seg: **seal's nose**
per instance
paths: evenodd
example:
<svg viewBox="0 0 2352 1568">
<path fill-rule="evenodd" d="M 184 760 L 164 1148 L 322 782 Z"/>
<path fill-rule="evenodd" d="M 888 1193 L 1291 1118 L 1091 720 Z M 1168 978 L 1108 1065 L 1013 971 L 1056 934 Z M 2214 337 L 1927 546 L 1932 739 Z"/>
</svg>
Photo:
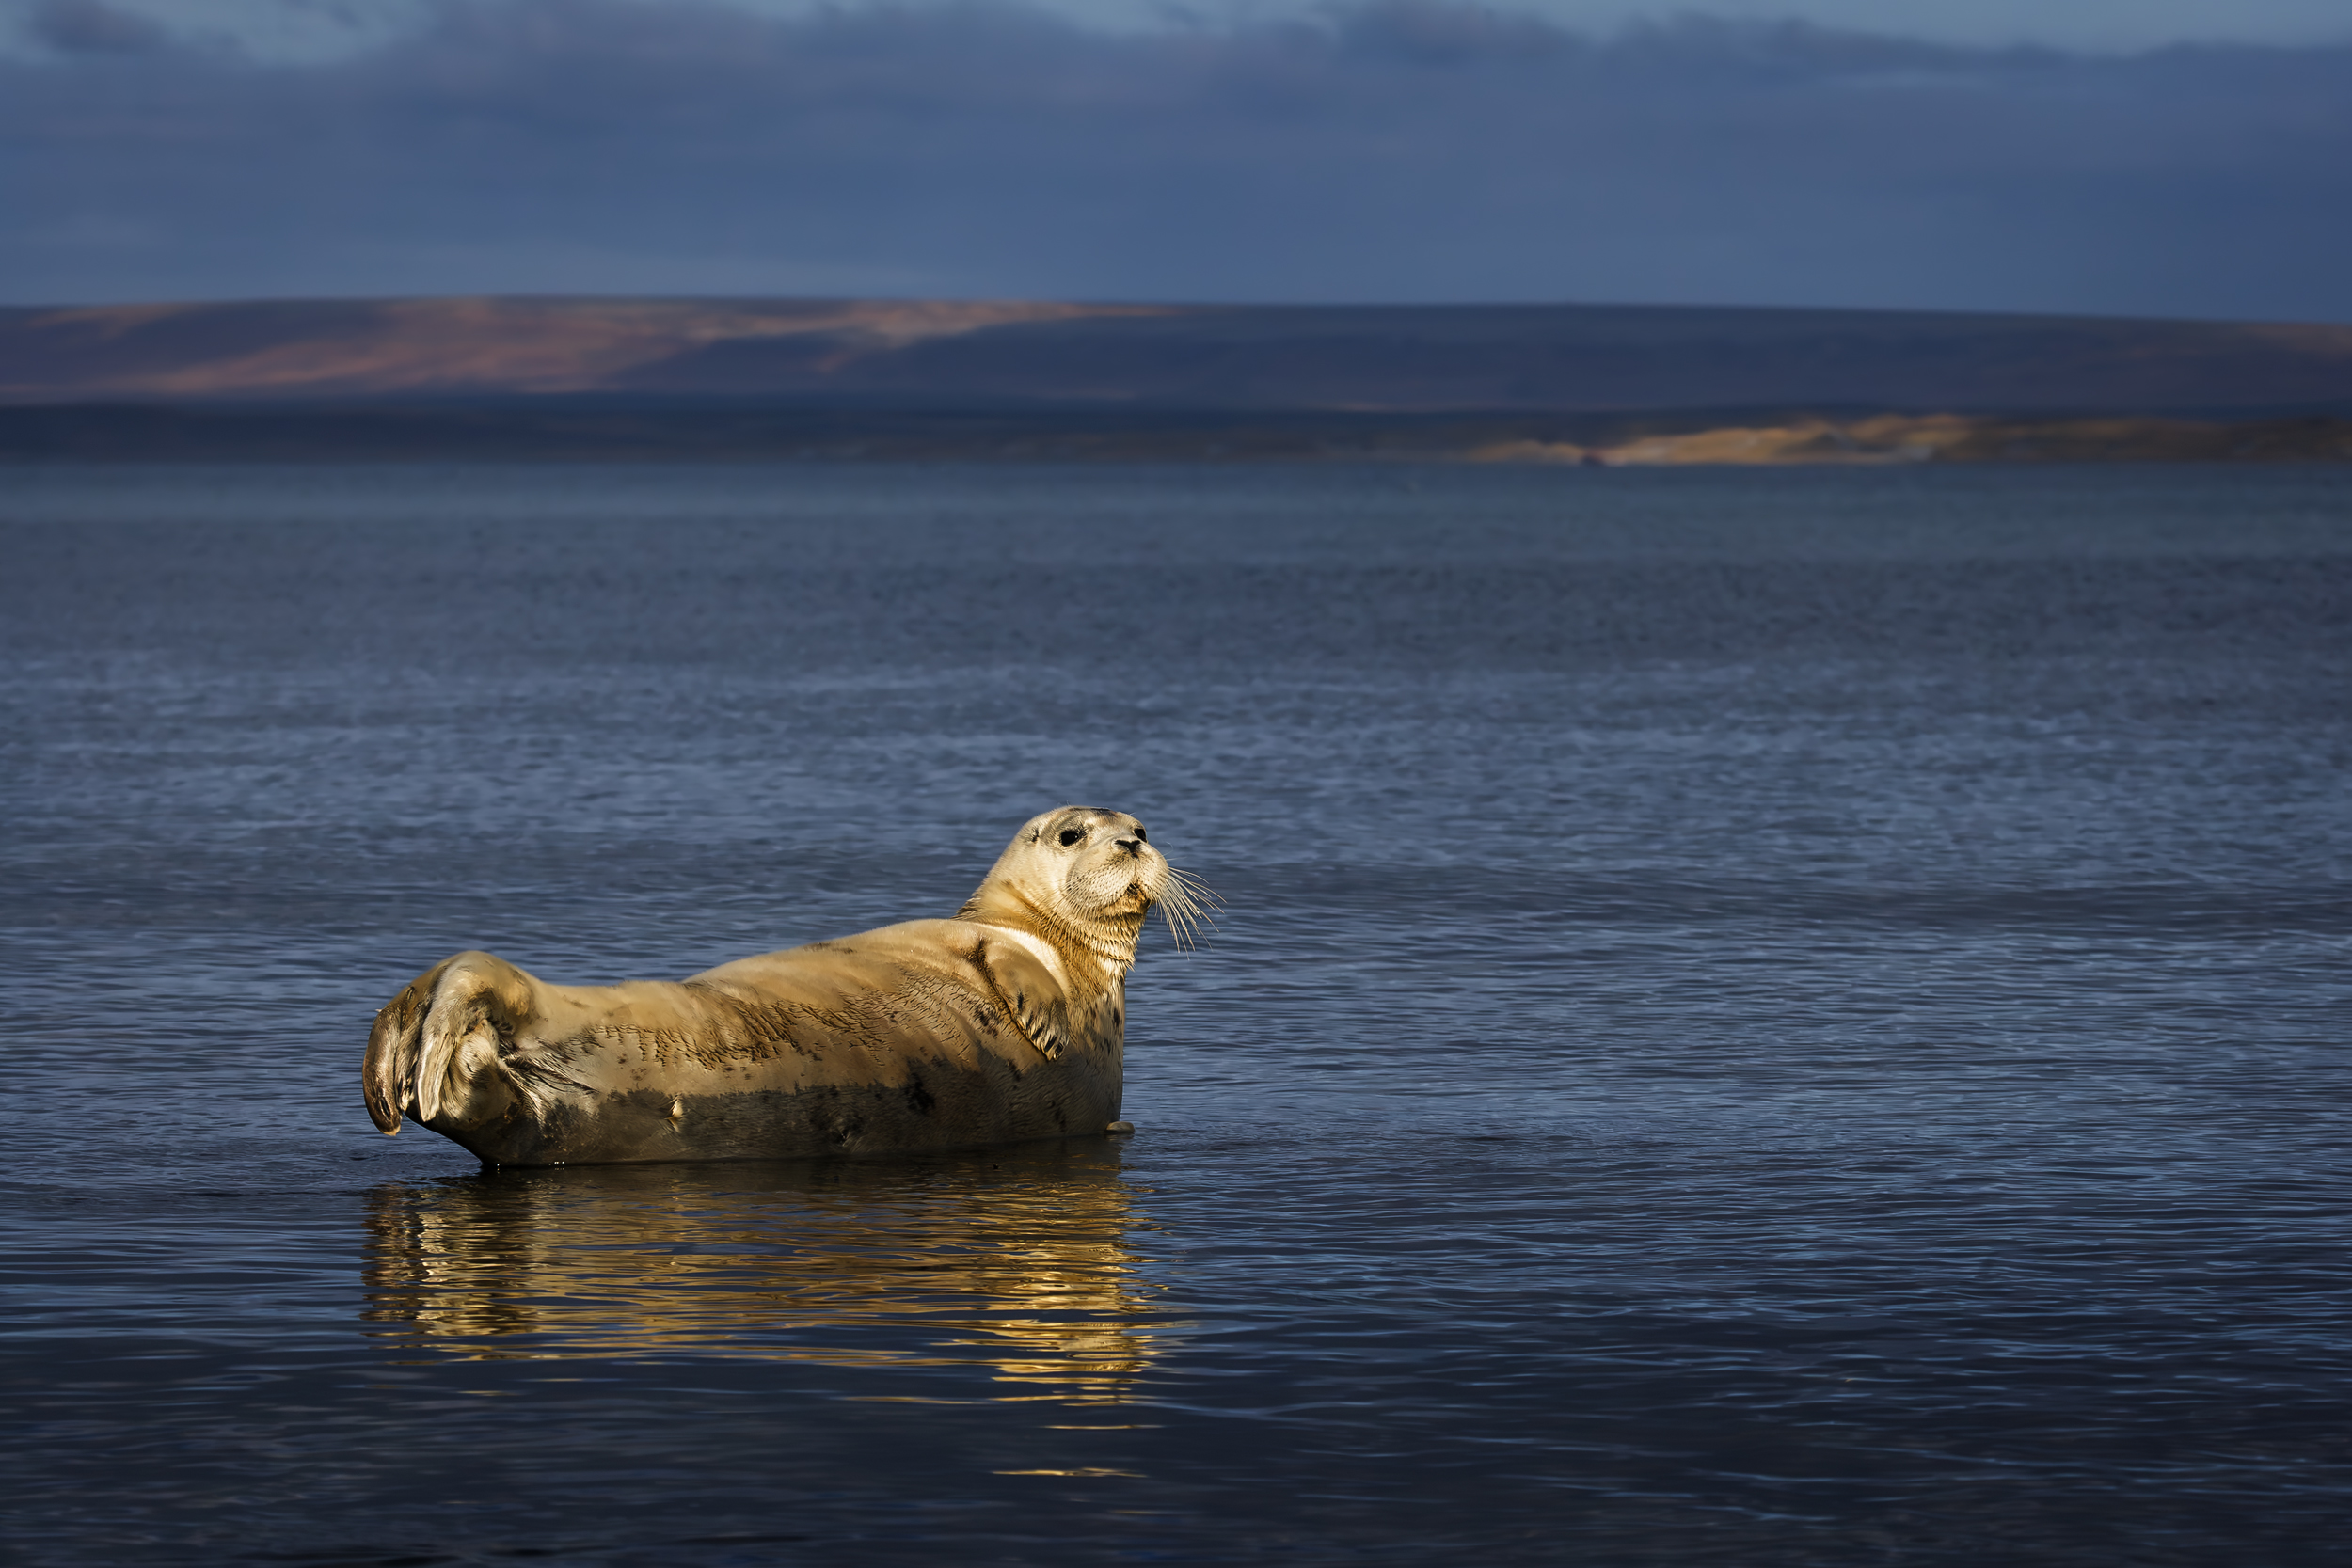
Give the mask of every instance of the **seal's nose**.
<svg viewBox="0 0 2352 1568">
<path fill-rule="evenodd" d="M 1123 849 L 1132 856 L 1139 856 L 1141 852 L 1141 841 L 1134 838 L 1121 838 L 1115 841 L 1118 847 Z"/>
</svg>

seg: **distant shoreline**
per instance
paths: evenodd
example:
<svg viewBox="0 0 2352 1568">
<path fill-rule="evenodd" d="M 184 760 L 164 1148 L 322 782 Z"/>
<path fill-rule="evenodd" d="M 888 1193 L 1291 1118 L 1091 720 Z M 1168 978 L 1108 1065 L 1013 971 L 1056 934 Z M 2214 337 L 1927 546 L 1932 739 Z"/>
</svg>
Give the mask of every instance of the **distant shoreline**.
<svg viewBox="0 0 2352 1568">
<path fill-rule="evenodd" d="M 520 399 L 508 404 L 270 406 L 107 404 L 0 406 L 0 463 L 598 461 L 1182 463 L 1343 462 L 1609 467 L 1937 465 L 2115 462 L 2352 462 L 2352 417 L 2326 414 L 2230 419 L 2133 415 L 1930 415 L 1764 409 L 1596 415 L 1056 411 L 922 411 L 687 405 L 564 406 Z"/>
<path fill-rule="evenodd" d="M 2130 461 L 2341 461 L 2352 456 L 2352 325 L 2155 321 L 1915 311 L 1584 306 L 1245 306 L 814 299 L 423 298 L 0 309 L 0 460 L 532 460 L 1389 461 L 1640 466 Z"/>
</svg>

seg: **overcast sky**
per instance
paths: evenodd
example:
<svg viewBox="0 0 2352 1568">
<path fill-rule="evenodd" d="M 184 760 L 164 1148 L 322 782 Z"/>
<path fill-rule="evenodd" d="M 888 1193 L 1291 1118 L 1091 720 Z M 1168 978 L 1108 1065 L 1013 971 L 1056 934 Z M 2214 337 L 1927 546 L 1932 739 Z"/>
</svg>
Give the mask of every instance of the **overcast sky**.
<svg viewBox="0 0 2352 1568">
<path fill-rule="evenodd" d="M 1718 0 L 1712 20 L 1631 0 L 1532 0 L 1522 7 L 1059 0 L 1053 7 L 811 5 L 782 0 L 0 0 L 0 303 L 470 293 L 775 293 L 1264 301 L 1589 301 L 1909 307 L 2352 321 L 2352 0 L 2094 0 L 1903 5 L 1865 0 Z"/>
<path fill-rule="evenodd" d="M 1531 0 L 1508 8 L 1570 30 L 1602 34 L 1698 13 L 1746 21 L 1801 20 L 1830 28 L 1994 48 L 2022 43 L 2096 51 L 2139 50 L 2177 42 L 2235 41 L 2295 45 L 2352 41 L 2352 5 L 2345 0 Z M 398 34 L 421 30 L 443 7 L 435 0 L 110 0 L 98 9 L 148 21 L 188 37 L 225 41 L 262 57 L 325 57 L 352 52 Z M 1319 0 L 1042 0 L 1033 7 L 1104 30 L 1138 31 L 1203 24 L 1227 26 L 1326 14 L 1334 8 Z M 58 17 L 92 8 L 40 0 L 0 0 L 0 14 L 13 24 L 12 43 L 31 51 Z M 761 16 L 801 19 L 841 7 L 840 0 L 733 0 L 738 8 Z"/>
</svg>

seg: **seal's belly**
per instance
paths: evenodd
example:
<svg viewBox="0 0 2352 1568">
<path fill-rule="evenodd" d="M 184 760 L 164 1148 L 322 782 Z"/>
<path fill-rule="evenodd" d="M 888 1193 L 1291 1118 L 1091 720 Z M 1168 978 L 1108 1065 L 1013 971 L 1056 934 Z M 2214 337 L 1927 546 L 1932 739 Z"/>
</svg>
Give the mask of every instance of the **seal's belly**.
<svg viewBox="0 0 2352 1568">
<path fill-rule="evenodd" d="M 507 1112 L 474 1127 L 441 1130 L 485 1161 L 506 1165 L 765 1159 L 952 1148 L 1083 1133 L 1098 1134 L 1120 1115 L 1120 1098 L 1116 1042 L 1107 1049 L 1023 1068 L 992 1051 L 968 1067 L 936 1057 L 900 1061 L 896 1078 L 860 1082 L 813 1081 L 779 1087 L 771 1073 L 623 1075 L 612 1085 L 557 1097 L 534 1106 L 517 1095 Z"/>
</svg>

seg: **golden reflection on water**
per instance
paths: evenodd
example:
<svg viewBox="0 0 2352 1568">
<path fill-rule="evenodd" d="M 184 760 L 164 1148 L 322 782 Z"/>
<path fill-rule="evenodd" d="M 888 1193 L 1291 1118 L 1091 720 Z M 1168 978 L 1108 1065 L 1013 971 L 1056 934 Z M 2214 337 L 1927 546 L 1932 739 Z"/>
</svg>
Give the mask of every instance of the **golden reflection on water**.
<svg viewBox="0 0 2352 1568">
<path fill-rule="evenodd" d="M 1143 1226 L 1115 1147 L 1090 1140 L 914 1162 L 590 1167 L 484 1174 L 425 1185 L 387 1184 L 368 1195 L 364 1318 L 419 1350 L 468 1357 L 657 1358 L 680 1355 L 781 1358 L 840 1366 L 978 1367 L 1005 1386 L 993 1397 L 1118 1401 L 1168 1332 L 1128 1242 Z"/>
</svg>

